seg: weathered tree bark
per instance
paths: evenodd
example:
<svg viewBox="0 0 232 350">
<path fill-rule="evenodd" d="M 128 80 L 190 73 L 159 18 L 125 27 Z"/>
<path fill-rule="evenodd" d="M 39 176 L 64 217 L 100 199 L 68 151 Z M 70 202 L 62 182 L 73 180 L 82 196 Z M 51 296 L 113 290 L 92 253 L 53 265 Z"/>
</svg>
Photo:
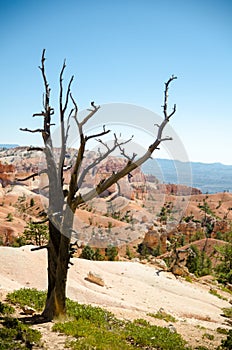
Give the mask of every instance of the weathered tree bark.
<svg viewBox="0 0 232 350">
<path fill-rule="evenodd" d="M 47 246 L 48 254 L 48 287 L 46 304 L 43 312 L 43 316 L 50 320 L 57 316 L 65 314 L 66 310 L 66 290 L 67 276 L 70 259 L 70 243 L 75 211 L 83 203 L 99 195 L 112 185 L 116 183 L 122 178 L 149 159 L 154 151 L 158 147 L 161 142 L 172 139 L 169 137 L 162 138 L 163 130 L 176 110 L 176 105 L 169 115 L 167 110 L 168 92 L 169 85 L 176 77 L 172 76 L 165 84 L 163 112 L 164 118 L 162 122 L 158 127 L 157 137 L 147 150 L 140 158 L 135 161 L 136 153 L 129 157 L 125 152 L 123 146 L 132 140 L 120 141 L 114 133 L 114 145 L 110 147 L 101 140 L 96 138 L 109 134 L 110 130 L 106 130 L 104 125 L 102 131 L 94 135 L 84 135 L 83 127 L 93 115 L 97 112 L 100 107 L 91 102 L 91 108 L 88 115 L 80 122 L 77 117 L 78 108 L 76 103 L 70 92 L 73 76 L 69 82 L 63 103 L 63 73 L 66 66 L 64 61 L 60 74 L 60 84 L 59 109 L 61 133 L 61 143 L 60 156 L 58 162 L 54 151 L 51 136 L 51 117 L 54 113 L 54 109 L 50 105 L 50 88 L 46 78 L 45 67 L 45 50 L 43 50 L 40 69 L 42 74 L 44 85 L 44 101 L 43 105 L 44 109 L 41 113 L 34 114 L 33 117 L 40 116 L 44 119 L 42 129 L 31 130 L 26 128 L 20 130 L 35 133 L 41 133 L 44 141 L 44 146 L 43 150 L 45 154 L 47 165 L 47 169 L 43 171 L 48 175 L 49 201 L 48 208 L 49 230 L 49 242 Z M 88 172 L 101 162 L 116 149 L 117 147 L 123 156 L 128 159 L 124 168 L 117 173 L 114 173 L 102 182 L 101 180 L 96 187 L 88 192 L 84 197 L 80 194 L 79 190 Z M 73 168 L 67 192 L 64 197 L 63 187 L 64 183 L 64 174 L 66 147 L 70 125 L 69 123 L 71 116 L 75 120 L 80 139 L 80 143 L 77 156 L 72 168 Z M 96 159 L 83 170 L 81 167 L 87 141 L 94 138 L 106 148 L 105 153 L 100 153 Z M 69 101 L 73 102 L 73 107 L 68 115 L 67 122 L 65 128 L 65 116 Z M 39 176 L 38 172 L 30 176 Z"/>
<path fill-rule="evenodd" d="M 65 314 L 66 310 L 66 287 L 68 267 L 70 260 L 70 243 L 74 217 L 74 213 L 71 209 L 71 205 L 66 205 L 64 209 L 64 198 L 63 193 L 59 193 L 58 188 L 55 194 L 51 192 L 57 188 L 52 186 L 49 188 L 50 194 L 49 192 L 50 200 L 49 207 L 52 208 L 51 217 L 49 220 L 49 232 L 48 255 L 48 288 L 45 308 L 43 312 L 43 316 L 51 321 L 55 317 Z M 49 180 L 52 181 L 54 186 L 54 180 Z M 55 215 L 56 219 L 54 219 L 54 213 Z"/>
<path fill-rule="evenodd" d="M 57 272 L 59 248 L 60 246 L 61 234 L 57 228 L 53 224 L 50 220 L 49 222 L 49 234 L 50 236 L 48 246 L 48 285 L 47 298 L 45 308 L 43 312 L 44 317 L 50 320 L 54 318 L 55 316 L 59 314 L 61 306 L 61 301 L 59 301 L 59 307 L 56 301 L 57 299 L 58 285 L 56 277 Z M 63 310 L 65 306 L 63 305 Z"/>
<path fill-rule="evenodd" d="M 66 216 L 64 212 L 65 221 L 63 225 L 66 225 L 66 227 L 63 226 L 64 231 L 62 233 L 50 220 L 49 225 L 49 229 L 50 237 L 48 245 L 48 287 L 46 303 L 45 308 L 43 312 L 43 316 L 51 321 L 55 317 L 62 315 L 66 313 L 66 285 L 67 279 L 68 267 L 70 260 L 70 236 L 69 231 L 73 224 L 73 213 L 69 211 Z"/>
</svg>

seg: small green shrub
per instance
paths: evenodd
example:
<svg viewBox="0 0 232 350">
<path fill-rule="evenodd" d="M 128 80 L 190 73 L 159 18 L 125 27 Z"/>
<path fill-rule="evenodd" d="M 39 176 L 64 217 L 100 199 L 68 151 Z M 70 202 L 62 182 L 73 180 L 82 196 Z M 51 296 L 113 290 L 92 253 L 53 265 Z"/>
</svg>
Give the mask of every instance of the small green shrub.
<svg viewBox="0 0 232 350">
<path fill-rule="evenodd" d="M 219 286 L 221 290 L 227 293 L 232 294 L 232 290 L 231 290 L 223 285 L 221 285 Z"/>
<path fill-rule="evenodd" d="M 150 325 L 149 322 L 143 319 L 135 319 L 134 322 L 136 325 L 143 326 L 149 326 Z"/>
<path fill-rule="evenodd" d="M 31 289 L 27 288 L 23 288 L 7 294 L 7 300 L 14 304 L 18 304 L 21 306 L 28 306 L 33 308 L 38 311 L 42 311 L 44 307 L 46 298 L 46 292 L 42 291 L 38 291 L 38 290 L 33 288 Z"/>
<path fill-rule="evenodd" d="M 126 255 L 129 260 L 131 260 L 133 256 L 133 255 L 130 250 L 129 246 L 127 244 L 126 249 Z"/>
<path fill-rule="evenodd" d="M 229 330 L 227 337 L 225 340 L 222 340 L 221 345 L 219 348 L 219 349 L 223 349 L 230 350 L 232 349 L 232 330 Z"/>
<path fill-rule="evenodd" d="M 172 315 L 171 315 L 163 311 L 158 311 L 158 312 L 154 314 L 155 313 L 150 313 L 147 315 L 155 318 L 160 319 L 161 319 L 167 322 L 176 322 L 175 316 L 174 318 Z"/>
<path fill-rule="evenodd" d="M 204 339 L 205 338 L 212 341 L 213 339 L 214 341 L 214 335 L 208 333 L 204 333 L 202 337 Z"/>
<path fill-rule="evenodd" d="M 185 281 L 191 283 L 193 282 L 192 278 L 188 275 L 186 276 L 184 276 Z"/>
<path fill-rule="evenodd" d="M 68 344 L 75 350 L 92 349 L 96 349 L 101 350 L 105 349 L 116 350 L 120 349 L 121 350 L 133 349 L 132 347 L 128 347 L 127 343 L 123 338 L 120 333 L 111 330 L 106 326 L 100 325 L 96 325 L 90 320 L 83 319 L 79 319 L 71 322 L 67 322 L 62 324 L 56 324 L 53 328 L 54 331 L 58 331 L 77 338 L 78 339 Z"/>
<path fill-rule="evenodd" d="M 205 327 L 200 325 L 196 325 L 195 328 L 203 330 L 207 329 Z"/>
<path fill-rule="evenodd" d="M 14 308 L 6 303 L 0 302 L 0 315 L 8 315 L 1 318 L 0 325 L 0 350 L 8 350 L 10 349 L 15 350 L 28 349 L 32 349 L 34 343 L 35 344 L 39 345 L 41 338 L 41 334 L 39 331 L 31 329 L 29 326 L 24 324 L 17 319 L 9 316 L 15 312 Z M 34 289 L 21 289 L 7 294 L 7 300 L 15 304 L 19 304 L 23 306 L 27 305 L 33 307 L 38 310 L 41 309 L 41 297 L 45 298 L 45 292 L 40 292 Z"/>
<path fill-rule="evenodd" d="M 114 246 L 110 245 L 109 244 L 105 250 L 105 254 L 107 257 L 109 261 L 115 261 L 115 259 L 118 254 L 117 248 Z"/>
<path fill-rule="evenodd" d="M 86 245 L 83 249 L 81 254 L 80 257 L 80 258 L 90 260 L 94 260 L 94 253 L 95 253 L 93 249 L 88 245 Z"/>
<path fill-rule="evenodd" d="M 90 305 L 86 305 L 80 304 L 67 298 L 67 309 L 68 321 L 55 323 L 53 327 L 53 331 L 60 332 L 73 337 L 77 339 L 68 342 L 68 345 L 75 350 L 131 350 L 135 349 L 168 350 L 190 350 L 181 336 L 177 333 L 171 333 L 169 329 L 151 325 L 146 321 L 142 319 L 135 320 L 134 322 L 118 320 L 112 313 L 98 307 L 94 307 Z M 2 329 L 0 326 L 0 350 L 7 350 L 11 349 L 18 350 L 31 348 L 32 343 L 38 343 L 41 337 L 40 333 L 31 329 L 26 325 L 22 324 L 17 319 L 5 318 Z M 22 289 L 8 294 L 7 299 L 22 306 L 27 305 L 41 311 L 45 302 L 46 294 L 35 289 Z M 168 321 L 174 322 L 174 318 L 169 316 Z M 15 340 L 19 339 L 21 343 Z"/>
<path fill-rule="evenodd" d="M 222 309 L 223 311 L 223 315 L 228 318 L 232 319 L 232 307 L 228 308 L 224 308 Z"/>
<path fill-rule="evenodd" d="M 104 260 L 104 257 L 100 252 L 99 248 L 98 248 L 95 250 L 89 246 L 87 244 L 83 249 L 81 254 L 80 257 L 80 258 L 89 260 L 93 260 L 100 261 Z"/>
<path fill-rule="evenodd" d="M 74 350 L 92 349 L 101 350 L 122 350 L 145 349 L 180 350 L 189 349 L 186 345 L 186 343 L 178 333 L 171 333 L 168 328 L 164 328 L 150 325 L 146 320 L 140 319 L 136 320 L 133 322 L 119 320 L 111 313 L 98 307 L 93 307 L 89 305 L 82 305 L 68 299 L 67 302 L 67 314 L 73 319 L 70 321 L 57 323 L 53 326 L 53 330 L 77 338 L 67 344 Z"/>
<path fill-rule="evenodd" d="M 29 328 L 29 326 L 24 324 L 15 318 L 8 318 L 6 317 L 2 323 L 2 325 L 0 328 L 0 350 L 7 350 L 12 349 L 16 350 L 21 349 L 32 349 L 33 344 L 39 345 L 41 338 L 41 334 L 39 331 Z"/>
<path fill-rule="evenodd" d="M 49 234 L 48 233 L 48 226 L 45 224 L 40 224 L 29 222 L 26 227 L 23 233 L 23 236 L 27 244 L 34 244 L 38 246 L 40 246 L 44 245 L 48 243 Z"/>
<path fill-rule="evenodd" d="M 186 349 L 186 343 L 178 333 L 171 333 L 169 329 L 164 327 L 154 326 L 149 324 L 145 326 L 137 325 L 135 320 L 134 322 L 128 322 L 125 327 L 126 339 L 130 340 L 131 344 L 135 346 L 135 348 L 145 349 L 149 349 L 176 350 Z"/>
<path fill-rule="evenodd" d="M 138 244 L 137 251 L 142 257 L 145 257 L 151 254 L 151 250 L 142 242 L 143 243 Z"/>
<path fill-rule="evenodd" d="M 226 300 L 227 302 L 228 299 L 222 296 L 214 289 L 210 289 L 209 293 L 217 297 L 222 300 Z"/>
<path fill-rule="evenodd" d="M 154 248 L 152 250 L 152 254 L 151 252 L 152 256 L 158 257 L 157 256 L 161 255 L 161 245 L 159 244 Z"/>
<path fill-rule="evenodd" d="M 23 246 L 27 244 L 27 241 L 25 237 L 23 236 L 19 236 L 21 237 L 17 237 L 12 244 L 12 247 L 19 247 Z"/>
<path fill-rule="evenodd" d="M 216 266 L 216 275 L 219 282 L 225 285 L 228 283 L 232 284 L 232 243 L 228 243 L 228 244 L 219 247 L 215 246 L 216 251 L 220 254 L 220 259 L 221 263 Z"/>
<path fill-rule="evenodd" d="M 224 328 L 219 327 L 216 329 L 217 333 L 222 334 L 228 334 L 228 330 Z"/>
<path fill-rule="evenodd" d="M 118 324 L 111 323 L 105 324 L 101 324 L 96 326 L 92 320 L 85 320 L 80 318 L 80 319 L 63 323 L 56 323 L 53 327 L 53 331 L 58 331 L 78 339 L 69 343 L 72 349 L 79 350 L 87 349 L 108 350 L 119 350 L 146 349 L 181 350 L 188 349 L 185 344 L 185 342 L 179 334 L 170 332 L 168 328 L 164 328 L 150 325 L 150 324 L 143 320 L 137 320 L 133 322 L 126 322 Z"/>
<path fill-rule="evenodd" d="M 67 310 L 67 315 L 71 317 L 73 317 L 77 320 L 81 319 L 84 320 L 90 320 L 96 324 L 94 325 L 99 325 L 120 324 L 124 322 L 117 319 L 116 319 L 114 315 L 110 312 L 99 307 L 94 307 L 90 305 L 83 304 L 79 304 L 79 303 L 74 301 L 67 298 L 66 304 Z"/>
<path fill-rule="evenodd" d="M 99 261 L 103 261 L 105 259 L 103 255 L 100 253 L 100 249 L 98 247 L 95 251 L 94 256 L 94 260 Z"/>
<path fill-rule="evenodd" d="M 12 222 L 13 221 L 13 217 L 12 213 L 8 213 L 6 217 L 7 221 Z"/>
<path fill-rule="evenodd" d="M 204 251 L 200 251 L 197 246 L 193 244 L 190 247 L 192 250 L 194 254 L 193 255 L 189 255 L 186 265 L 189 271 L 189 272 L 194 274 L 198 277 L 210 274 L 212 270 L 212 263 L 210 259 L 205 253 Z"/>
<path fill-rule="evenodd" d="M 7 304 L 0 301 L 0 314 L 3 315 L 9 315 L 13 314 L 15 310 L 14 309 L 13 307 Z"/>
</svg>

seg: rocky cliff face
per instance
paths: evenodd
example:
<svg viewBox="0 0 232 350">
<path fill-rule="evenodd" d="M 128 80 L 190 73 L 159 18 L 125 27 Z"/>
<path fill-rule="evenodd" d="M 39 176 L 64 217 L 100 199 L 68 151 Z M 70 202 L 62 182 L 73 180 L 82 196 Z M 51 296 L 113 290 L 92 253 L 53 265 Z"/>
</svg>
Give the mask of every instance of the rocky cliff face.
<svg viewBox="0 0 232 350">
<path fill-rule="evenodd" d="M 156 226 L 149 228 L 144 237 L 143 242 L 148 248 L 153 249 L 160 247 L 160 253 L 165 253 L 167 250 L 169 242 L 176 238 L 179 242 L 182 238 L 182 244 L 187 244 L 191 243 L 196 240 L 203 239 L 206 237 L 206 227 L 200 222 L 188 221 L 190 222 L 184 222 L 176 223 L 178 222 L 169 223 L 166 225 L 162 225 L 158 222 Z M 231 224 L 228 220 L 224 220 L 214 219 L 211 223 L 212 227 L 212 231 L 210 234 L 210 238 L 213 239 L 218 238 L 218 233 L 223 239 L 223 235 L 231 231 Z"/>
</svg>

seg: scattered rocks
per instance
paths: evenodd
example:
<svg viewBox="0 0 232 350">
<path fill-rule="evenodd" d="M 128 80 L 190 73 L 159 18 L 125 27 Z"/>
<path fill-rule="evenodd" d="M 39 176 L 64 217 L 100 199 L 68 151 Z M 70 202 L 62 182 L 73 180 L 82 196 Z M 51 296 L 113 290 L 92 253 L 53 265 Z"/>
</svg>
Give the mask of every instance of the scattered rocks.
<svg viewBox="0 0 232 350">
<path fill-rule="evenodd" d="M 164 260 L 157 258 L 152 258 L 150 262 L 160 268 L 165 271 L 169 270 L 168 269 L 167 265 Z"/>
<path fill-rule="evenodd" d="M 187 267 L 175 264 L 172 268 L 172 271 L 171 271 L 175 276 L 179 276 L 184 277 L 189 276 L 189 271 Z"/>
<path fill-rule="evenodd" d="M 228 288 L 231 292 L 232 290 L 232 284 L 228 283 L 226 284 L 227 290 Z"/>
<path fill-rule="evenodd" d="M 104 280 L 101 277 L 101 276 L 93 272 L 89 271 L 89 272 L 87 276 L 88 277 L 84 277 L 86 278 L 84 279 L 88 281 L 96 284 L 103 287 L 105 286 Z"/>
<path fill-rule="evenodd" d="M 24 314 L 27 315 L 34 315 L 35 313 L 37 311 L 32 308 L 27 306 L 23 306 L 22 309 Z"/>
<path fill-rule="evenodd" d="M 167 327 L 171 333 L 176 333 L 177 331 L 173 324 L 169 324 Z"/>
</svg>

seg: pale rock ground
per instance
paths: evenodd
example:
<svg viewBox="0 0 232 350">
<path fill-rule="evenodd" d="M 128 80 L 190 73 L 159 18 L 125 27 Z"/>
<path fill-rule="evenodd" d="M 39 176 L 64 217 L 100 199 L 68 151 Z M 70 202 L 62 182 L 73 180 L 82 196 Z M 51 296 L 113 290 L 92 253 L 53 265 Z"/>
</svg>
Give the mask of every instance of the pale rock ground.
<svg viewBox="0 0 232 350">
<path fill-rule="evenodd" d="M 143 318 L 156 325 L 169 326 L 165 321 L 152 318 L 148 313 L 155 313 L 162 307 L 164 311 L 174 316 L 179 321 L 173 324 L 177 331 L 182 334 L 184 338 L 194 345 L 206 345 L 206 340 L 202 341 L 202 334 L 212 332 L 218 327 L 228 327 L 222 314 L 222 308 L 231 306 L 228 302 L 209 294 L 209 286 L 198 282 L 190 283 L 182 279 L 176 279 L 172 274 L 165 272 L 158 273 L 155 267 L 142 264 L 138 262 L 121 262 L 91 261 L 73 258 L 74 265 L 69 269 L 67 296 L 72 299 L 82 303 L 90 304 L 102 307 L 112 312 L 119 318 L 130 319 Z M 21 248 L 0 247 L 0 293 L 5 294 L 9 291 L 25 287 L 36 288 L 42 290 L 46 289 L 47 284 L 46 269 L 46 250 L 31 252 L 31 246 L 19 247 Z M 47 342 L 48 349 L 62 349 L 63 339 L 54 334 Z M 98 275 L 104 280 L 105 286 L 100 286 L 85 280 L 90 271 Z M 215 338 L 214 342 L 208 341 L 208 349 L 215 349 L 220 342 L 221 337 L 214 332 Z M 50 325 L 40 325 L 40 328 L 48 332 Z M 199 326 L 207 328 L 202 333 Z M 55 337 L 60 344 L 54 345 Z"/>
</svg>

